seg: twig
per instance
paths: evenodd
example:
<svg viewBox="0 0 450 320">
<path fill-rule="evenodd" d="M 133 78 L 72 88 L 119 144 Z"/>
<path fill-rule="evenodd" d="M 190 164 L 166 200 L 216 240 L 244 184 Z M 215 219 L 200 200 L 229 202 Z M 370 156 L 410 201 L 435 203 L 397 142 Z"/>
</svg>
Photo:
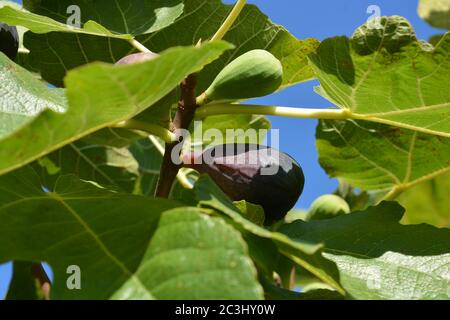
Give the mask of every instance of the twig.
<svg viewBox="0 0 450 320">
<path fill-rule="evenodd" d="M 177 177 L 176 177 L 178 181 L 184 188 L 189 189 L 193 189 L 193 185 L 182 168 L 177 174 Z M 154 144 L 157 150 L 159 151 L 161 155 L 164 155 L 165 151 L 164 147 L 163 146 L 155 137 L 150 135 L 149 137 L 150 141 Z"/>
<path fill-rule="evenodd" d="M 41 293 L 42 293 L 45 300 L 50 300 L 50 296 L 51 284 L 50 280 L 43 267 L 41 263 L 33 263 L 31 267 L 31 271 L 34 278 L 38 280 L 40 287 Z"/>
<path fill-rule="evenodd" d="M 195 89 L 197 82 L 197 78 L 196 74 L 192 74 L 183 81 L 181 85 L 181 99 L 179 103 L 178 110 L 172 123 L 171 131 L 174 132 L 178 129 L 188 129 L 194 117 L 196 108 L 197 109 Z M 155 194 L 156 197 L 160 197 L 167 198 L 170 193 L 172 185 L 176 177 L 181 165 L 175 164 L 172 160 L 173 153 L 175 148 L 179 143 L 183 143 L 183 141 L 179 142 L 173 142 L 166 145 L 163 161 L 161 166 L 159 178 Z"/>
</svg>

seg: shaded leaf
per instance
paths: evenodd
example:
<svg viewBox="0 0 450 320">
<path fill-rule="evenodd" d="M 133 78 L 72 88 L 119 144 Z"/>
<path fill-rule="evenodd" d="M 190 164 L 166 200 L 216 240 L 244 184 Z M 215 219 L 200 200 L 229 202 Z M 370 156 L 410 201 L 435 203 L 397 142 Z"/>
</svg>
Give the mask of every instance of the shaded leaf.
<svg viewBox="0 0 450 320">
<path fill-rule="evenodd" d="M 47 261 L 51 266 L 54 273 L 54 281 L 51 293 L 53 299 L 109 299 L 123 283 L 131 278 L 137 287 L 144 288 L 141 298 L 151 298 L 150 292 L 134 274 L 145 252 L 162 212 L 178 205 L 165 200 L 112 193 L 80 180 L 73 176 L 63 176 L 58 180 L 53 192 L 45 192 L 42 188 L 39 178 L 28 166 L 22 169 L 0 177 L 0 186 L 2 190 L 0 197 L 0 261 L 19 260 L 36 262 Z M 67 276 L 66 269 L 73 264 L 81 268 L 81 282 L 83 290 L 68 290 L 66 284 Z"/>
<path fill-rule="evenodd" d="M 146 286 L 150 288 L 154 297 L 162 299 L 262 299 L 262 289 L 256 279 L 256 271 L 251 261 L 246 254 L 245 244 L 237 231 L 218 218 L 213 218 L 200 214 L 200 210 L 196 208 L 181 208 L 169 211 L 163 214 L 149 247 L 143 258 L 143 262 L 136 272 L 136 276 L 144 279 Z M 138 289 L 131 278 L 113 297 L 121 299 L 132 299 L 140 296 L 139 287 Z"/>
<path fill-rule="evenodd" d="M 132 193 L 134 189 L 138 175 L 138 164 L 127 148 L 116 148 L 97 145 L 91 145 L 81 141 L 76 141 L 44 157 L 37 162 L 43 167 L 41 178 L 44 185 L 50 190 L 58 178 L 62 175 L 74 174 L 81 179 L 95 182 L 106 188 L 123 192 Z"/>
<path fill-rule="evenodd" d="M 230 47 L 227 43 L 220 42 L 207 44 L 201 47 L 173 48 L 164 53 L 159 58 L 138 65 L 114 66 L 101 63 L 94 64 L 72 71 L 66 79 L 67 93 L 70 107 L 63 115 L 48 111 L 43 112 L 30 123 L 5 139 L 0 141 L 0 173 L 6 172 L 30 162 L 67 144 L 96 131 L 132 117 L 151 106 L 175 87 L 188 75 L 199 70 L 205 65 L 217 58 L 225 50 Z M 18 95 L 23 100 L 26 96 Z M 16 84 L 21 89 L 21 84 Z"/>
<path fill-rule="evenodd" d="M 371 207 L 366 210 L 322 221 L 316 221 L 304 222 L 299 220 L 289 225 L 284 226 L 279 230 L 290 237 L 304 241 L 325 241 L 325 256 L 336 263 L 340 271 L 341 283 L 349 295 L 358 299 L 449 299 L 450 271 L 450 229 L 440 229 L 427 225 L 404 226 L 399 223 L 404 211 L 401 206 L 393 202 L 384 202 L 376 207 Z"/>
<path fill-rule="evenodd" d="M 224 66 L 234 58 L 253 49 L 266 49 L 280 59 L 283 65 L 285 78 L 283 82 L 285 86 L 312 79 L 314 75 L 307 62 L 307 54 L 313 52 L 319 42 L 313 38 L 301 41 L 294 37 L 282 27 L 274 24 L 254 6 L 248 4 L 237 21 L 224 40 L 237 45 L 237 49 L 225 55 L 221 59 L 207 67 L 200 75 L 198 91 L 205 90 Z M 31 50 L 30 57 L 33 66 L 41 71 L 43 78 L 53 84 L 60 86 L 67 71 L 78 66 L 95 61 L 115 62 L 124 56 L 133 52 L 134 48 L 126 41 L 79 34 L 78 35 L 58 32 L 41 35 L 27 33 L 24 42 L 27 48 Z M 138 36 L 137 39 L 154 52 L 161 52 L 171 47 L 183 45 L 195 45 L 201 40 L 206 41 L 212 37 L 229 13 L 232 6 L 223 4 L 221 0 L 184 0 L 184 12 L 171 26 L 147 35 Z M 135 0 L 129 11 L 140 11 L 142 6 Z M 163 1 L 156 1 L 157 5 Z M 49 0 L 49 4 L 54 2 Z"/>
<path fill-rule="evenodd" d="M 45 192 L 42 188 L 39 179 L 28 166 L 20 170 L 0 177 L 2 192 L 0 196 L 0 261 L 15 260 L 46 261 L 53 267 L 54 281 L 51 294 L 53 299 L 150 299 L 154 298 L 181 299 L 262 299 L 262 291 L 256 279 L 256 273 L 251 261 L 247 256 L 245 244 L 237 231 L 220 219 L 205 216 L 199 208 L 183 208 L 173 211 L 166 211 L 180 205 L 174 201 L 113 193 L 77 179 L 73 176 L 60 176 L 52 192 Z M 82 290 L 69 290 L 66 285 L 68 267 L 73 265 L 80 267 Z"/>
<path fill-rule="evenodd" d="M 61 32 L 81 34 L 115 38 L 122 39 L 132 39 L 132 35 L 126 35 L 114 34 L 102 26 L 92 20 L 82 28 L 76 28 L 65 23 L 61 23 L 50 18 L 29 12 L 20 8 L 5 6 L 0 9 L 0 19 L 1 21 L 10 25 L 17 25 L 22 26 L 35 33 L 40 34 L 52 32 Z"/>
<path fill-rule="evenodd" d="M 208 176 L 202 175 L 195 185 L 196 194 L 201 205 L 209 208 L 213 208 L 223 215 L 230 218 L 235 226 L 244 232 L 252 233 L 256 237 L 266 241 L 268 240 L 276 245 L 280 253 L 284 254 L 296 263 L 309 271 L 323 281 L 329 284 L 339 291 L 343 292 L 338 282 L 334 266 L 321 256 L 321 241 L 306 242 L 301 240 L 295 241 L 284 235 L 278 232 L 273 232 L 257 225 L 244 217 L 228 198 Z"/>
<path fill-rule="evenodd" d="M 28 10 L 36 14 L 47 16 L 61 23 L 66 23 L 70 15 L 66 12 L 70 6 L 76 5 L 80 10 L 81 23 L 85 24 L 91 21 L 95 21 L 109 30 L 118 34 L 128 34 L 135 35 L 154 32 L 163 28 L 174 22 L 176 18 L 182 14 L 184 6 L 182 0 L 118 0 L 113 3 L 109 0 L 83 1 L 77 0 L 61 0 L 57 1 L 49 0 L 24 0 L 24 7 Z"/>
</svg>

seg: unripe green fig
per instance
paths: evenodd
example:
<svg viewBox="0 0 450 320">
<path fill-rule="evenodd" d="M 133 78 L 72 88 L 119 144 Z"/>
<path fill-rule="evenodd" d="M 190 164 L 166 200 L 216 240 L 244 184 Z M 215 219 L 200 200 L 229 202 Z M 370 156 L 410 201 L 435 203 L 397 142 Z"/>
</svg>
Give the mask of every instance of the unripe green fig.
<svg viewBox="0 0 450 320">
<path fill-rule="evenodd" d="M 281 86 L 283 78 L 283 68 L 281 62 L 269 52 L 264 50 L 252 50 L 240 56 L 227 65 L 217 76 L 210 86 L 198 99 L 197 104 L 203 105 L 212 101 L 235 101 L 258 97 L 265 96 L 274 92 Z"/>
<path fill-rule="evenodd" d="M 295 204 L 303 191 L 304 183 L 304 176 L 300 165 L 291 157 L 285 153 L 269 147 L 253 144 L 226 144 L 209 148 L 200 154 L 188 154 L 183 157 L 184 165 L 200 172 L 208 174 L 222 190 L 226 194 L 234 201 L 245 200 L 250 203 L 260 205 L 264 210 L 266 224 L 271 224 L 276 221 L 282 219 Z"/>
<path fill-rule="evenodd" d="M 158 57 L 159 57 L 159 55 L 155 53 L 151 52 L 140 52 L 142 53 L 137 53 L 128 55 L 122 58 L 118 61 L 117 60 L 116 65 L 124 65 L 140 63 L 147 61 L 152 60 Z"/>
<path fill-rule="evenodd" d="M 4 53 L 9 59 L 14 60 L 17 56 L 19 45 L 19 37 L 16 26 L 10 26 L 4 23 L 0 23 L 0 51 Z"/>
<path fill-rule="evenodd" d="M 318 220 L 329 219 L 335 217 L 339 215 L 350 213 L 350 208 L 346 201 L 342 198 L 336 195 L 330 194 L 321 196 L 314 201 L 311 206 L 308 212 L 307 220 Z"/>
</svg>

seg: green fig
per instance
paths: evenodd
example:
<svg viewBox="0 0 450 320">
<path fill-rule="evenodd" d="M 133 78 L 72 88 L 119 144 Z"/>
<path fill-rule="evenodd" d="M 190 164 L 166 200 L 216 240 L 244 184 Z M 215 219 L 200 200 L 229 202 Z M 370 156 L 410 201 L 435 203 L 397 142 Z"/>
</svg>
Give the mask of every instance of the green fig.
<svg viewBox="0 0 450 320">
<path fill-rule="evenodd" d="M 329 219 L 335 217 L 339 215 L 350 213 L 350 208 L 346 201 L 342 198 L 336 195 L 330 194 L 321 196 L 314 201 L 311 206 L 308 212 L 307 220 L 318 220 Z"/>
<path fill-rule="evenodd" d="M 252 50 L 240 56 L 227 65 L 217 76 L 210 86 L 197 100 L 197 105 L 203 105 L 213 101 L 235 101 L 258 97 L 265 96 L 274 92 L 281 86 L 283 78 L 283 68 L 281 62 L 269 52 L 264 50 Z"/>
</svg>

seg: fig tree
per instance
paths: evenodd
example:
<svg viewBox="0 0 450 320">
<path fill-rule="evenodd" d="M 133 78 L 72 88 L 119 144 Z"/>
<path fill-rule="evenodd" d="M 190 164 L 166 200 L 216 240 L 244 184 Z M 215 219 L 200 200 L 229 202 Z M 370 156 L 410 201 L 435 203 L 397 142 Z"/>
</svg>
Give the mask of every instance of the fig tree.
<svg viewBox="0 0 450 320">
<path fill-rule="evenodd" d="M 199 155 L 189 154 L 184 157 L 185 166 L 192 168 L 202 173 L 208 174 L 222 190 L 226 194 L 234 201 L 242 200 L 262 206 L 264 210 L 266 225 L 282 219 L 295 204 L 303 191 L 304 183 L 304 176 L 300 165 L 291 157 L 285 153 L 269 147 L 253 144 L 226 144 L 209 148 Z"/>
<path fill-rule="evenodd" d="M 140 53 L 136 53 L 128 55 L 122 58 L 118 61 L 117 60 L 116 65 L 124 65 L 140 63 L 147 61 L 152 60 L 160 56 L 158 54 L 151 52 L 142 52 Z"/>
<path fill-rule="evenodd" d="M 0 23 L 0 51 L 4 53 L 9 59 L 14 60 L 17 56 L 19 45 L 19 37 L 16 26 L 10 26 L 4 23 Z"/>
<path fill-rule="evenodd" d="M 283 78 L 283 68 L 280 61 L 269 52 L 264 50 L 252 50 L 240 56 L 227 65 L 217 76 L 210 86 L 198 99 L 197 104 L 202 105 L 214 101 L 235 101 L 264 96 L 273 93 L 281 86 Z"/>
<path fill-rule="evenodd" d="M 314 201 L 311 206 L 308 212 L 307 220 L 318 220 L 329 219 L 337 216 L 342 214 L 346 214 L 350 212 L 350 208 L 346 201 L 342 198 L 336 195 L 329 194 L 321 196 Z"/>
</svg>

